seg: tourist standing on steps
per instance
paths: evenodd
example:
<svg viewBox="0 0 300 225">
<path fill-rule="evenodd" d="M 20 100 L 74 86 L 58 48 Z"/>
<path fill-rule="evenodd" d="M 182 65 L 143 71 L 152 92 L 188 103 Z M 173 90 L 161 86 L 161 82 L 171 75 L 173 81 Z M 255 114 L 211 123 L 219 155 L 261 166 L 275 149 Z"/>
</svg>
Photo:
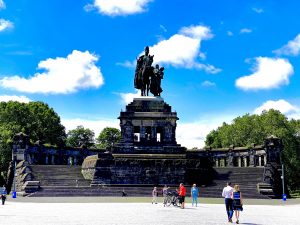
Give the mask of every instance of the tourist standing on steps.
<svg viewBox="0 0 300 225">
<path fill-rule="evenodd" d="M 226 188 L 225 186 L 222 193 L 222 197 L 223 196 L 225 200 L 225 204 L 228 218 L 228 222 L 231 222 L 232 224 L 233 208 L 233 201 L 231 197 L 233 192 L 233 188 L 231 186 L 231 182 L 228 182 Z"/>
<path fill-rule="evenodd" d="M 179 196 L 181 207 L 183 210 L 185 207 L 185 203 L 186 189 L 183 184 L 184 183 L 180 183 Z"/>
<path fill-rule="evenodd" d="M 233 200 L 233 209 L 235 213 L 236 221 L 237 224 L 239 224 L 239 219 L 240 211 L 244 211 L 243 210 L 242 204 L 243 205 L 242 193 L 240 192 L 239 185 L 235 185 L 234 188 L 233 192 L 231 196 L 231 197 Z"/>
<path fill-rule="evenodd" d="M 152 192 L 152 205 L 153 203 L 157 204 L 157 195 L 158 195 L 157 191 L 157 187 L 154 187 L 153 191 Z"/>
<path fill-rule="evenodd" d="M 192 188 L 191 189 L 192 204 L 193 207 L 195 203 L 196 208 L 197 206 L 197 199 L 199 194 L 199 190 L 196 186 L 196 184 L 193 184 Z"/>
<path fill-rule="evenodd" d="M 7 194 L 7 191 L 5 186 L 4 184 L 2 188 L 1 195 L 2 205 L 6 204 L 5 203 L 6 198 Z"/>
</svg>

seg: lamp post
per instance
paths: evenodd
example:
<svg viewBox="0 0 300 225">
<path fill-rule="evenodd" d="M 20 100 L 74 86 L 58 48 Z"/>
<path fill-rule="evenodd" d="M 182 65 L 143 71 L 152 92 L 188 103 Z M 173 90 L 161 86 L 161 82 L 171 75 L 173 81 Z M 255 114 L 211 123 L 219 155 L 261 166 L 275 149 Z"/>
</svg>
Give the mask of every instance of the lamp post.
<svg viewBox="0 0 300 225">
<path fill-rule="evenodd" d="M 282 162 L 282 177 L 281 175 L 282 183 L 282 200 L 285 201 L 286 201 L 285 187 L 284 178 L 284 165 Z"/>
<path fill-rule="evenodd" d="M 286 201 L 285 187 L 284 176 L 284 170 L 283 155 L 283 151 L 281 151 L 280 158 L 281 168 L 282 166 L 281 170 L 281 174 L 282 186 L 282 200 L 285 201 Z"/>
</svg>

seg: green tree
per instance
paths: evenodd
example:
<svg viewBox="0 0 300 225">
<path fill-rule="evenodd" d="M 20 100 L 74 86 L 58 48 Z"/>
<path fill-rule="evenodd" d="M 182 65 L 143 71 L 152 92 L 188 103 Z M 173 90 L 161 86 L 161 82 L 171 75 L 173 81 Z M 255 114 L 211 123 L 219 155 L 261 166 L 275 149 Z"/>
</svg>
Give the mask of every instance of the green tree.
<svg viewBox="0 0 300 225">
<path fill-rule="evenodd" d="M 107 127 L 103 129 L 97 138 L 98 146 L 100 148 L 106 148 L 111 149 L 115 144 L 115 143 L 119 142 L 121 138 L 121 134 L 120 130 L 116 128 Z"/>
<path fill-rule="evenodd" d="M 37 102 L 23 103 L 12 101 L 7 102 L 0 102 L 0 171 L 7 172 L 8 164 L 11 159 L 11 153 L 12 145 L 11 147 L 13 136 L 17 133 L 22 132 L 27 134 L 32 142 L 39 140 L 45 143 L 53 145 L 59 145 L 63 144 L 66 136 L 64 127 L 61 123 L 60 118 L 55 111 L 46 104 L 42 102 Z"/>
<path fill-rule="evenodd" d="M 251 115 L 247 114 L 241 117 L 238 117 L 233 120 L 232 124 L 223 123 L 223 125 L 217 129 L 210 132 L 206 138 L 205 144 L 214 148 L 222 148 L 229 147 L 230 145 L 247 147 L 253 143 L 258 144 L 262 144 L 267 137 L 271 135 L 275 135 L 283 140 L 284 148 L 282 155 L 282 160 L 286 167 L 286 173 L 289 185 L 293 189 L 300 188 L 300 120 L 289 120 L 279 111 L 272 109 L 268 111 L 264 111 L 261 115 Z"/>
<path fill-rule="evenodd" d="M 87 128 L 86 129 L 82 126 L 77 126 L 77 128 L 69 131 L 67 134 L 67 146 L 74 147 L 78 147 L 82 146 L 91 147 L 95 144 L 94 139 L 95 134 L 94 133 L 93 131 Z"/>
</svg>

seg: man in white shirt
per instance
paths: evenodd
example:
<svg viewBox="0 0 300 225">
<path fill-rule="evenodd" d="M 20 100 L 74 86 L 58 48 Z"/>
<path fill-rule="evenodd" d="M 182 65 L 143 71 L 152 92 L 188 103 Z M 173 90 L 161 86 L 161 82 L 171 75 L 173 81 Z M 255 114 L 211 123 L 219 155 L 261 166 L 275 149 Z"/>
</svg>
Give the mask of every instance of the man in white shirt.
<svg viewBox="0 0 300 225">
<path fill-rule="evenodd" d="M 231 222 L 232 224 L 233 208 L 233 200 L 231 199 L 231 195 L 233 192 L 233 188 L 231 186 L 231 182 L 228 182 L 226 187 L 223 188 L 222 196 L 225 198 L 225 204 L 228 218 L 228 222 Z"/>
</svg>

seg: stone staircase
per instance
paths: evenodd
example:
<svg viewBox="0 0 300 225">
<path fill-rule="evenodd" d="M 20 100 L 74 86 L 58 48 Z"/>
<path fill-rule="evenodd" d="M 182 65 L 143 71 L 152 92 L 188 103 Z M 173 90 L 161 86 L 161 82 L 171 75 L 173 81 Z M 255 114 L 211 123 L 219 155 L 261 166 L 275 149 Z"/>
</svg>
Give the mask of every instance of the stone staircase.
<svg viewBox="0 0 300 225">
<path fill-rule="evenodd" d="M 31 165 L 34 180 L 37 180 L 41 182 L 41 187 L 39 191 L 29 195 L 32 197 L 55 196 L 65 197 L 68 196 L 121 196 L 124 189 L 128 196 L 133 197 L 151 196 L 153 186 L 149 185 L 116 185 L 110 186 L 104 185 L 100 186 L 90 187 L 90 181 L 84 180 L 81 174 L 81 166 L 51 165 Z M 206 186 L 200 186 L 200 197 L 221 197 L 222 190 L 228 180 L 235 184 L 239 184 L 244 197 L 245 198 L 266 198 L 268 197 L 258 193 L 257 188 L 257 183 L 262 182 L 263 168 L 214 168 L 216 172 L 212 183 Z M 190 190 L 190 186 L 187 186 L 187 194 L 189 197 Z M 169 189 L 176 190 L 174 186 Z M 163 186 L 159 186 L 159 192 Z M 78 185 L 77 187 L 76 180 L 78 180 Z"/>
<path fill-rule="evenodd" d="M 69 187 L 73 187 L 77 186 L 76 181 L 77 179 L 79 187 L 80 186 L 88 186 L 90 185 L 90 181 L 84 179 L 81 173 L 81 166 L 56 165 L 30 165 L 31 169 L 32 169 L 33 179 L 36 180 L 40 181 L 41 188 L 42 187 L 49 187 L 47 186 L 53 187 L 58 186 Z"/>
<path fill-rule="evenodd" d="M 214 168 L 215 171 L 215 175 L 213 179 L 212 183 L 204 187 L 202 186 L 200 189 L 200 194 L 204 197 L 220 197 L 223 189 L 227 182 L 230 181 L 232 185 L 237 184 L 239 185 L 244 198 L 269 198 L 260 194 L 257 189 L 257 184 L 263 181 L 263 167 L 244 167 L 240 168 L 234 167 L 218 168 Z"/>
</svg>

